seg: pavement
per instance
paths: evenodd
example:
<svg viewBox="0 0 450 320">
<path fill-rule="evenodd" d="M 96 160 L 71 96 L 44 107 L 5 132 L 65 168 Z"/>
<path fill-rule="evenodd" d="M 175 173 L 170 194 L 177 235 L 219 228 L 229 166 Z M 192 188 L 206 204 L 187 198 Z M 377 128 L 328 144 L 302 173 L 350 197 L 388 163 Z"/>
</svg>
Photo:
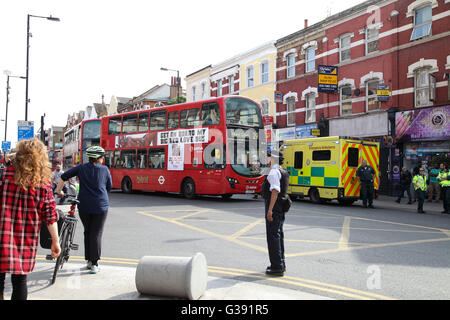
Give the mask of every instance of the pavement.
<svg viewBox="0 0 450 320">
<path fill-rule="evenodd" d="M 130 266 L 114 266 L 106 264 L 100 264 L 100 272 L 94 275 L 90 274 L 82 260 L 78 258 L 70 259 L 76 261 L 69 261 L 59 273 L 55 284 L 50 284 L 54 267 L 54 262 L 45 261 L 44 257 L 38 255 L 34 271 L 28 277 L 28 300 L 35 300 L 166 300 L 181 299 L 176 297 L 162 297 L 142 295 L 136 290 L 135 277 L 137 264 Z M 257 280 L 250 278 L 247 282 L 244 277 L 233 277 L 229 276 L 215 277 L 208 275 L 207 288 L 199 300 L 330 300 L 330 298 L 300 291 L 257 283 L 260 280 L 264 281 L 264 276 L 261 272 Z M 407 205 L 405 198 L 400 205 L 394 201 L 395 197 L 380 196 L 374 202 L 375 208 L 408 211 L 415 213 L 417 208 L 416 204 Z M 442 203 L 431 203 L 425 202 L 424 208 L 427 214 L 441 214 L 442 208 Z M 11 294 L 11 285 L 8 275 L 5 284 L 5 299 L 9 299 Z M 353 204 L 359 206 L 360 202 Z"/>
</svg>

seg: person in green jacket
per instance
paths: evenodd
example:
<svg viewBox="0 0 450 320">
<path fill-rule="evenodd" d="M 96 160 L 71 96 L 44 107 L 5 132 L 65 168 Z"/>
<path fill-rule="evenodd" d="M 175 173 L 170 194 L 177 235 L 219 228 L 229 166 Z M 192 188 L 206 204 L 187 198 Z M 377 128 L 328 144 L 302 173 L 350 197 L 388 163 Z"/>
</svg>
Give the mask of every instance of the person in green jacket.
<svg viewBox="0 0 450 320">
<path fill-rule="evenodd" d="M 440 168 L 441 166 L 441 171 L 438 176 L 437 179 L 438 180 L 441 187 L 441 194 L 443 201 L 443 205 L 444 211 L 441 212 L 445 214 L 450 214 L 450 175 L 447 169 L 447 168 L 446 164 L 442 163 L 441 162 Z"/>
<path fill-rule="evenodd" d="M 420 213 L 426 213 L 423 209 L 423 205 L 426 197 L 427 187 L 427 179 L 424 173 L 425 172 L 423 168 L 420 168 L 418 174 L 416 171 L 416 175 L 413 178 L 412 183 L 413 183 L 417 199 L 418 205 L 417 212 Z"/>
</svg>

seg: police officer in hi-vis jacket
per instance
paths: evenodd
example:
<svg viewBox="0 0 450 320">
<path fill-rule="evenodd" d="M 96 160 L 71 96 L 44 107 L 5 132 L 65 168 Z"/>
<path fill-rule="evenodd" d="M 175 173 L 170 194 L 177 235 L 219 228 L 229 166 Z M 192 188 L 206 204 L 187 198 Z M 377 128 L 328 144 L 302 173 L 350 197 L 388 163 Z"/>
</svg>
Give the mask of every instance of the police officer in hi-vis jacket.
<svg viewBox="0 0 450 320">
<path fill-rule="evenodd" d="M 427 178 L 424 173 L 426 173 L 425 172 L 424 168 L 420 168 L 419 170 L 413 178 L 412 183 L 413 183 L 417 199 L 418 205 L 417 212 L 420 213 L 426 213 L 423 209 L 423 205 L 426 197 L 427 191 Z"/>
</svg>

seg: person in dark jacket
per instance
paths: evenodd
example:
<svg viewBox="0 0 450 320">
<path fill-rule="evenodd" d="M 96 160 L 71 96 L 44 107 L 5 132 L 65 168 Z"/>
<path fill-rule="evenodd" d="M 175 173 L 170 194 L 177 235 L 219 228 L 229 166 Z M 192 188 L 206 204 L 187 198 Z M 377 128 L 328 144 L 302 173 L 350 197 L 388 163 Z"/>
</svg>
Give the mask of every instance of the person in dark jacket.
<svg viewBox="0 0 450 320">
<path fill-rule="evenodd" d="M 67 171 L 63 174 L 55 192 L 60 196 L 64 195 L 61 191 L 64 182 L 75 176 L 79 177 L 80 187 L 78 198 L 79 202 L 78 207 L 79 213 L 84 229 L 85 258 L 87 261 L 87 268 L 91 270 L 90 273 L 95 274 L 99 271 L 98 264 L 101 254 L 101 240 L 109 206 L 109 200 L 108 193 L 112 187 L 112 179 L 108 168 L 103 165 L 105 152 L 103 148 L 96 146 L 87 148 L 86 153 L 89 159 L 88 163 L 77 166 Z"/>
<path fill-rule="evenodd" d="M 404 193 L 406 190 L 408 197 L 408 204 L 412 204 L 411 185 L 412 180 L 412 176 L 409 170 L 405 167 L 403 167 L 401 172 L 400 175 L 400 188 L 397 200 L 395 201 L 400 204 L 401 198 L 403 198 Z"/>
</svg>

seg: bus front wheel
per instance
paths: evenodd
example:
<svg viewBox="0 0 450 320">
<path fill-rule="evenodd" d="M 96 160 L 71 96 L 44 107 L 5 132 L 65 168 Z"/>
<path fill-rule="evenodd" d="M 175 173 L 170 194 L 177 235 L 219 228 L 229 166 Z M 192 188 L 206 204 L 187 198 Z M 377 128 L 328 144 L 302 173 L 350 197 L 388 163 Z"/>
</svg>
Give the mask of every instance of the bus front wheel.
<svg viewBox="0 0 450 320">
<path fill-rule="evenodd" d="M 185 198 L 190 199 L 194 198 L 195 194 L 195 184 L 193 180 L 189 178 L 183 182 L 182 188 L 182 192 Z"/>
<path fill-rule="evenodd" d="M 125 177 L 122 181 L 121 185 L 121 189 L 123 193 L 130 194 L 132 191 L 132 183 L 130 178 L 129 177 Z"/>
</svg>

